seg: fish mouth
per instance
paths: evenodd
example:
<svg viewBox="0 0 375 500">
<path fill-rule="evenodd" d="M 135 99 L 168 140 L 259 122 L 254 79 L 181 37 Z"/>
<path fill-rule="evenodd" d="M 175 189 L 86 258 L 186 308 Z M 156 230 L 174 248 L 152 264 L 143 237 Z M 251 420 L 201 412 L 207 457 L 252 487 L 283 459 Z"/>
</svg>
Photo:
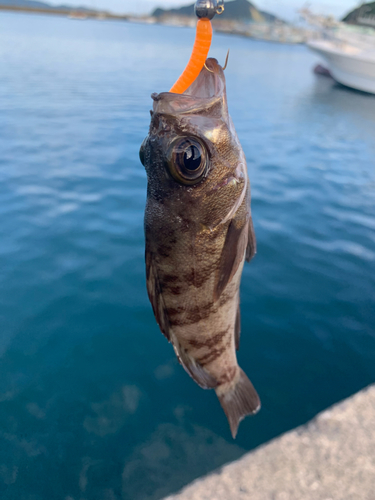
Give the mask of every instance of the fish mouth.
<svg viewBox="0 0 375 500">
<path fill-rule="evenodd" d="M 226 100 L 226 92 L 224 72 L 217 60 L 209 57 L 197 78 L 183 94 L 171 93 L 172 92 L 153 93 L 151 96 L 153 100 L 153 111 L 156 113 L 168 114 L 172 115 L 199 112 L 199 110 L 206 110 L 221 101 L 222 102 Z"/>
<path fill-rule="evenodd" d="M 217 60 L 213 58 L 207 59 L 205 64 L 197 78 L 185 92 L 183 95 L 188 95 L 205 99 L 221 97 L 225 91 L 225 81 L 224 72 Z"/>
</svg>

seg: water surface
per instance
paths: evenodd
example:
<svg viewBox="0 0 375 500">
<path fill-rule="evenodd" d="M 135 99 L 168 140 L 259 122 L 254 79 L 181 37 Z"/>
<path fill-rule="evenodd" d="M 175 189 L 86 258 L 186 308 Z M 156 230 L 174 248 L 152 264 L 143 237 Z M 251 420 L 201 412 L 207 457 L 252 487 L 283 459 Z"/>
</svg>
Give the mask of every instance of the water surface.
<svg viewBox="0 0 375 500">
<path fill-rule="evenodd" d="M 150 93 L 168 90 L 183 68 L 190 53 L 194 32 L 188 29 L 93 21 L 81 22 L 55 17 L 0 13 L 0 496 L 2 500 L 157 500 L 207 472 L 313 417 L 317 412 L 375 381 L 375 140 L 375 97 L 345 89 L 313 75 L 311 69 L 317 59 L 302 46 L 283 46 L 216 34 L 211 54 L 223 62 L 228 48 L 232 49 L 226 73 L 230 111 L 248 160 L 253 196 L 253 216 L 258 242 L 258 255 L 244 270 L 242 286 L 242 334 L 239 360 L 261 395 L 264 409 L 255 417 L 242 422 L 236 442 L 231 439 L 227 422 L 213 391 L 202 391 L 183 371 L 155 322 L 145 289 L 143 218 L 147 179 L 138 158 L 139 146 L 149 126 Z"/>
</svg>

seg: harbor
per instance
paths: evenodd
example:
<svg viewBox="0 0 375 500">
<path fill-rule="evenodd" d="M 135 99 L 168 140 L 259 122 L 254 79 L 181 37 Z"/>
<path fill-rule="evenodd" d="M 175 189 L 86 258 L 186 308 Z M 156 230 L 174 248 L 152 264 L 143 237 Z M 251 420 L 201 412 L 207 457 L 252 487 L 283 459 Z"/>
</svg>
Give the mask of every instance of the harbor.
<svg viewBox="0 0 375 500">
<path fill-rule="evenodd" d="M 85 2 L 92 15 L 77 1 L 73 7 L 58 13 L 0 10 L 0 500 L 265 500 L 374 500 L 375 273 L 375 94 L 341 84 L 332 64 L 307 45 L 322 40 L 332 48 L 362 57 L 362 51 L 372 51 L 372 29 L 356 22 L 373 14 L 358 10 L 349 22 L 324 16 L 305 27 L 313 32 L 306 44 L 267 32 L 252 36 L 213 31 L 208 68 L 224 67 L 229 47 L 230 55 L 224 74 L 228 109 L 246 160 L 257 252 L 251 262 L 244 265 L 240 289 L 241 336 L 236 336 L 238 364 L 248 376 L 261 399 L 261 411 L 242 420 L 235 439 L 214 390 L 203 390 L 187 375 L 159 327 L 147 291 L 144 220 L 148 181 L 143 163 L 155 158 L 140 148 L 149 132 L 155 93 L 169 96 L 191 56 L 195 33 L 192 24 L 182 27 L 159 16 L 135 12 L 111 19 L 99 14 L 115 3 Z M 197 131 L 204 170 L 188 172 L 203 176 L 181 189 L 192 192 L 213 168 L 207 145 L 216 136 L 206 127 L 207 138 Z M 178 155 L 178 169 L 172 170 L 170 147 L 167 159 L 156 164 L 164 181 L 181 182 L 185 157 Z M 260 8 L 249 11 L 249 25 L 262 31 L 271 22 L 284 29 L 280 13 L 276 20 Z M 244 163 L 231 158 L 234 173 L 217 188 L 239 189 L 244 183 Z M 194 220 L 184 227 L 208 233 L 206 220 L 199 227 Z M 213 188 L 214 208 L 227 213 Z M 195 121 L 198 127 L 207 126 L 206 118 Z M 200 221 L 202 205 L 198 203 L 196 220 Z M 182 203 L 181 222 L 188 215 Z"/>
<path fill-rule="evenodd" d="M 247 0 L 232 0 L 229 6 L 234 15 L 227 16 L 217 16 L 213 22 L 213 27 L 216 32 L 226 34 L 246 37 L 256 40 L 261 40 L 275 43 L 298 44 L 304 44 L 321 37 L 321 32 L 339 27 L 340 23 L 328 16 L 313 15 L 306 6 L 295 13 L 299 22 L 288 22 L 283 19 L 258 9 Z M 5 1 L 0 7 L 0 12 L 5 11 L 34 14 L 43 14 L 64 16 L 76 20 L 103 20 L 122 21 L 152 25 L 157 24 L 180 27 L 194 28 L 196 23 L 193 13 L 193 5 L 176 9 L 162 9 L 158 8 L 149 14 L 138 15 L 113 13 L 109 11 L 85 8 L 54 7 L 46 3 L 41 2 L 39 7 L 28 7 L 24 5 L 9 4 Z M 375 33 L 374 15 L 372 9 L 365 6 L 355 10 L 346 16 L 345 22 L 354 25 L 362 26 L 366 28 L 372 44 L 374 45 Z"/>
</svg>

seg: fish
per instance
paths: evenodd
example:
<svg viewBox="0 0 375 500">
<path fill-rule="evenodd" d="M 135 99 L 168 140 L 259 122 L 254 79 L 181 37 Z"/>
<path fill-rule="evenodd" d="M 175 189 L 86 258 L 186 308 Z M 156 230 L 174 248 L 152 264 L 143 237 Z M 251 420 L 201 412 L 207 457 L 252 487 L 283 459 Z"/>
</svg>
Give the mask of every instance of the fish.
<svg viewBox="0 0 375 500">
<path fill-rule="evenodd" d="M 140 159 L 147 173 L 147 196 L 144 224 L 147 292 L 160 330 L 172 345 L 179 361 L 187 372 L 200 387 L 214 390 L 227 417 L 233 438 L 235 439 L 240 421 L 247 415 L 255 414 L 260 408 L 260 399 L 252 383 L 237 363 L 236 352 L 239 348 L 241 323 L 239 290 L 244 261 L 250 261 L 256 253 L 256 241 L 250 207 L 250 185 L 245 157 L 228 110 L 224 71 L 216 59 L 208 58 L 198 77 L 183 94 L 164 92 L 152 94 L 153 106 L 149 131 L 140 148 Z"/>
</svg>

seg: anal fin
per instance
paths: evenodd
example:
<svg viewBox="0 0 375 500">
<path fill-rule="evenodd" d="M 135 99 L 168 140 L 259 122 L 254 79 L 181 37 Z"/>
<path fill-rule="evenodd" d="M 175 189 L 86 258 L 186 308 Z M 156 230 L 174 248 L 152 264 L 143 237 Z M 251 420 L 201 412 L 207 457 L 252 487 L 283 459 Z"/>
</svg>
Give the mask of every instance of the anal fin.
<svg viewBox="0 0 375 500">
<path fill-rule="evenodd" d="M 215 378 L 211 375 L 192 357 L 187 353 L 174 336 L 172 336 L 172 343 L 177 357 L 180 362 L 186 371 L 201 388 L 207 389 L 216 388 L 218 384 Z"/>
</svg>

